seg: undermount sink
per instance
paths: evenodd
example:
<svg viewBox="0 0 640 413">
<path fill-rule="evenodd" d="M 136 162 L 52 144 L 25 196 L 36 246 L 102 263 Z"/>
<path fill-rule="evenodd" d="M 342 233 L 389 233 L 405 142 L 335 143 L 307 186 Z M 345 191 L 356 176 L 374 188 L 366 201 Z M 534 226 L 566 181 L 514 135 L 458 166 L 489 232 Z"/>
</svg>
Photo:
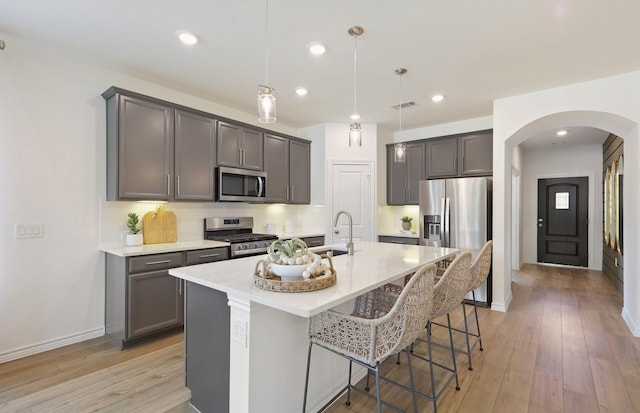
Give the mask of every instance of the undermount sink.
<svg viewBox="0 0 640 413">
<path fill-rule="evenodd" d="M 340 255 L 344 255 L 348 253 L 348 251 L 334 248 L 327 248 L 319 247 L 318 249 L 314 249 L 311 251 L 319 255 L 322 254 L 326 254 L 335 257 Z"/>
</svg>

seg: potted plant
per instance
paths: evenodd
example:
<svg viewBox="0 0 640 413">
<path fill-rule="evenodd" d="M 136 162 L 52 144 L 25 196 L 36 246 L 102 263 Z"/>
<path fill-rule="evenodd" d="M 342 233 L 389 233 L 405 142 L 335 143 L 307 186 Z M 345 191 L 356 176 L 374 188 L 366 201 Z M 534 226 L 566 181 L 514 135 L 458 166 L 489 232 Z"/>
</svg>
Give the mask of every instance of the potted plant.
<svg viewBox="0 0 640 413">
<path fill-rule="evenodd" d="M 410 230 L 412 225 L 412 220 L 413 218 L 408 216 L 404 216 L 401 218 L 402 224 L 402 229 L 405 230 Z"/>
<path fill-rule="evenodd" d="M 128 213 L 128 217 L 126 225 L 129 230 L 129 234 L 126 234 L 125 244 L 128 246 L 138 246 L 143 244 L 143 234 L 141 233 L 142 227 L 142 222 L 140 222 L 139 216 L 135 213 Z"/>
</svg>

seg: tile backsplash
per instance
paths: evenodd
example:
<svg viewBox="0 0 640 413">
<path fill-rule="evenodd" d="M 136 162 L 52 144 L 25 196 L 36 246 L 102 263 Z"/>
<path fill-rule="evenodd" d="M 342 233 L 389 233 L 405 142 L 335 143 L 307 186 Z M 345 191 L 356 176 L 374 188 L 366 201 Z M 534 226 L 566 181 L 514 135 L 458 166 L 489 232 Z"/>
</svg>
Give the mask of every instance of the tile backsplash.
<svg viewBox="0 0 640 413">
<path fill-rule="evenodd" d="M 321 206 L 299 205 L 228 203 L 182 203 L 164 203 L 165 210 L 175 212 L 177 220 L 178 241 L 186 241 L 203 239 L 203 232 L 204 218 L 209 217 L 250 216 L 254 217 L 254 232 L 264 233 L 268 231 L 267 225 L 272 223 L 276 234 L 281 235 L 285 233 L 285 223 L 294 228 L 296 233 L 324 233 L 324 218 L 325 208 Z M 142 217 L 145 213 L 155 210 L 157 203 L 113 201 L 100 200 L 100 239 L 102 245 L 111 245 L 123 243 L 122 234 L 127 232 L 126 221 L 128 212 L 135 212 Z"/>
</svg>

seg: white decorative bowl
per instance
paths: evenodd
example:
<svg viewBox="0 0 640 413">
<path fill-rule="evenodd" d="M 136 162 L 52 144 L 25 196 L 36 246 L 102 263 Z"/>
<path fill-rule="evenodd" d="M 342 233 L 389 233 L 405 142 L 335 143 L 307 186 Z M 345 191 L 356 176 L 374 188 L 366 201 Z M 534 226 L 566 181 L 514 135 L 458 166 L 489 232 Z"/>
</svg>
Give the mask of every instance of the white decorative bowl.
<svg viewBox="0 0 640 413">
<path fill-rule="evenodd" d="M 284 280 L 302 279 L 302 275 L 304 271 L 305 271 L 309 264 L 293 265 L 285 265 L 272 263 L 270 264 L 272 272 L 276 275 L 279 276 Z"/>
</svg>

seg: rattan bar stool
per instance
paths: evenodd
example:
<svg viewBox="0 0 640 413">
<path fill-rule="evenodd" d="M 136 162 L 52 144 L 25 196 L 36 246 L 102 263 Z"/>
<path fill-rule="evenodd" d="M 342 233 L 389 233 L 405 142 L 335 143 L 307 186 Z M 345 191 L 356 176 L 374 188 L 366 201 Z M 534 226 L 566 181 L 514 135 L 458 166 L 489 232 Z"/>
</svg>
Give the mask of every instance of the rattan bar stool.
<svg viewBox="0 0 640 413">
<path fill-rule="evenodd" d="M 463 313 L 464 329 L 452 327 L 453 331 L 465 334 L 466 344 L 466 351 L 456 347 L 455 352 L 467 355 L 468 359 L 468 369 L 473 370 L 471 355 L 478 345 L 481 352 L 484 350 L 482 343 L 476 301 L 475 290 L 481 286 L 486 281 L 491 269 L 492 251 L 492 242 L 490 239 L 483 247 L 470 267 L 471 277 L 471 284 L 467 293 L 472 293 L 472 301 L 464 300 L 460 303 Z M 469 328 L 466 306 L 473 305 L 476 328 L 475 332 Z M 447 327 L 446 325 L 433 322 L 433 325 Z M 472 344 L 469 337 L 473 337 L 473 342 Z"/>
<path fill-rule="evenodd" d="M 314 345 L 321 347 L 349 360 L 349 371 L 348 384 L 336 397 L 320 410 L 321 412 L 343 393 L 347 391 L 346 405 L 350 405 L 350 397 L 352 388 L 372 398 L 368 392 L 351 384 L 352 363 L 356 363 L 375 373 L 377 409 L 378 413 L 382 412 L 382 404 L 402 413 L 402 410 L 382 400 L 380 396 L 380 379 L 396 385 L 411 393 L 415 412 L 417 412 L 417 403 L 410 357 L 407 356 L 410 384 L 410 388 L 380 375 L 380 366 L 382 361 L 389 356 L 400 352 L 417 339 L 428 320 L 433 305 L 433 285 L 436 266 L 431 264 L 421 268 L 404 287 L 398 296 L 390 297 L 393 304 L 387 313 L 377 318 L 370 319 L 328 310 L 311 318 L 309 328 L 310 341 L 308 354 L 303 407 L 303 413 L 306 409 L 312 349 Z"/>
<path fill-rule="evenodd" d="M 470 270 L 471 258 L 470 252 L 463 252 L 458 255 L 447 268 L 433 289 L 434 293 L 432 311 L 426 326 L 426 339 L 419 337 L 415 342 L 426 342 L 427 346 L 428 357 L 421 356 L 414 351 L 409 351 L 410 356 L 429 362 L 429 372 L 431 384 L 431 394 L 427 395 L 416 391 L 417 395 L 432 401 L 435 413 L 437 413 L 437 401 L 452 380 L 455 379 L 456 389 L 460 391 L 453 338 L 449 313 L 459 305 L 471 284 L 471 274 Z M 431 330 L 432 320 L 440 317 L 446 314 L 448 323 L 452 365 L 448 366 L 434 361 L 432 349 Z M 434 366 L 452 373 L 440 388 L 436 389 Z"/>
<path fill-rule="evenodd" d="M 483 247 L 470 268 L 472 279 L 472 283 L 469 290 L 472 294 L 472 303 L 470 304 L 464 299 L 462 305 L 465 329 L 467 348 L 467 353 L 469 366 L 469 370 L 473 370 L 471 358 L 471 354 L 475 347 L 479 345 L 479 350 L 482 351 L 484 350 L 482 343 L 479 321 L 478 317 L 475 290 L 481 286 L 487 279 L 491 269 L 492 259 L 492 242 L 490 239 Z M 476 333 L 472 332 L 468 327 L 466 305 L 473 305 L 474 314 L 476 326 Z M 470 345 L 470 336 L 475 338 L 473 345 Z"/>
</svg>

